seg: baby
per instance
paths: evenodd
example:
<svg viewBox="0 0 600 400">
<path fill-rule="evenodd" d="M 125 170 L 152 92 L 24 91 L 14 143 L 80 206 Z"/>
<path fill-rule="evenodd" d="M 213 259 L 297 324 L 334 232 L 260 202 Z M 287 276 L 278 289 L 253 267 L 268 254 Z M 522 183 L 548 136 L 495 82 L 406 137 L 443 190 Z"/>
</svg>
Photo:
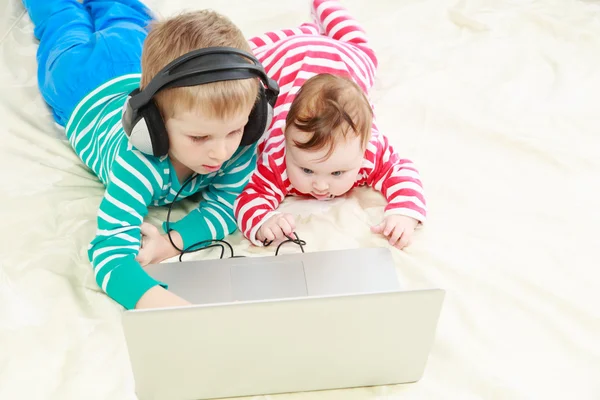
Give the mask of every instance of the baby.
<svg viewBox="0 0 600 400">
<path fill-rule="evenodd" d="M 425 221 L 426 209 L 420 176 L 413 163 L 398 156 L 384 135 L 379 133 L 375 123 L 371 105 L 366 95 L 374 82 L 377 60 L 373 50 L 369 47 L 364 31 L 337 1 L 314 0 L 312 6 L 313 24 L 304 24 L 297 28 L 268 33 L 250 40 L 253 52 L 264 66 L 267 74 L 278 82 L 281 90 L 274 112 L 275 116 L 268 137 L 258 145 L 258 165 L 249 183 L 236 200 L 234 208 L 240 230 L 256 246 L 283 239 L 296 229 L 293 216 L 275 211 L 287 195 L 306 196 L 325 201 L 343 195 L 356 186 L 368 185 L 381 192 L 388 201 L 383 221 L 371 229 L 374 233 L 386 235 L 391 245 L 401 248 L 407 246 L 417 225 Z"/>
</svg>

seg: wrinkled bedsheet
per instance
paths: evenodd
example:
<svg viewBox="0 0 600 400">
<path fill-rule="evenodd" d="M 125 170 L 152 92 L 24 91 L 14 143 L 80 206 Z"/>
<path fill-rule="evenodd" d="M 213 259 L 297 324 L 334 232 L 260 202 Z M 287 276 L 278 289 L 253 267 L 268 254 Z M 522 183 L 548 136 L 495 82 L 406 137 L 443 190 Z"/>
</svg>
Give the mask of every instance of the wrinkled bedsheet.
<svg viewBox="0 0 600 400">
<path fill-rule="evenodd" d="M 392 250 L 400 282 L 407 289 L 438 287 L 448 291 L 424 377 L 416 384 L 269 396 L 254 399 L 352 400 L 417 399 L 600 399 L 600 281 L 599 277 L 600 219 L 600 5 L 599 1 L 549 0 L 407 0 L 343 1 L 364 24 L 381 61 L 377 83 L 372 93 L 380 127 L 403 156 L 413 159 L 422 173 L 429 206 L 429 220 L 406 251 Z M 98 290 L 85 250 L 95 231 L 95 214 L 104 187 L 78 160 L 51 117 L 37 90 L 34 29 L 19 0 L 4 0 L 0 6 L 0 350 L 0 400 L 136 399 L 120 319 L 123 310 Z M 370 233 L 369 226 L 380 222 L 385 202 L 380 195 L 365 187 L 332 202 L 286 200 L 282 207 L 299 218 L 298 234 L 308 242 L 307 251 L 388 245 L 385 240 Z M 271 29 L 295 26 L 308 19 L 309 2 L 298 0 L 272 1 L 158 0 L 147 3 L 164 16 L 192 7 L 211 7 L 230 16 L 249 37 Z M 272 254 L 274 249 L 252 248 L 237 232 L 231 239 L 238 254 L 257 256 Z M 153 209 L 148 221 L 158 224 L 166 215 L 166 209 Z M 191 258 L 218 257 L 216 250 L 195 254 Z M 175 210 L 178 218 L 193 204 L 185 202 Z"/>
</svg>

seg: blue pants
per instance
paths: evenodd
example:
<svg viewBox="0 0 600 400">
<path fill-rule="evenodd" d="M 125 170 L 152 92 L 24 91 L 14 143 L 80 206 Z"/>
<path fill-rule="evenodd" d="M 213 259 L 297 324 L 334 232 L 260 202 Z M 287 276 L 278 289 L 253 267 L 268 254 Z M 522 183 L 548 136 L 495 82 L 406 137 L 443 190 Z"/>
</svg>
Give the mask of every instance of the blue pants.
<svg viewBox="0 0 600 400">
<path fill-rule="evenodd" d="M 38 70 L 38 84 L 43 97 L 52 109 L 54 118 L 58 124 L 65 126 L 79 101 L 98 86 L 111 79 L 122 75 L 141 72 L 141 58 L 143 43 L 147 35 L 148 24 L 153 18 L 149 9 L 137 0 L 84 0 L 82 5 L 75 0 L 23 0 L 35 28 L 33 33 L 40 42 L 37 54 Z"/>
</svg>

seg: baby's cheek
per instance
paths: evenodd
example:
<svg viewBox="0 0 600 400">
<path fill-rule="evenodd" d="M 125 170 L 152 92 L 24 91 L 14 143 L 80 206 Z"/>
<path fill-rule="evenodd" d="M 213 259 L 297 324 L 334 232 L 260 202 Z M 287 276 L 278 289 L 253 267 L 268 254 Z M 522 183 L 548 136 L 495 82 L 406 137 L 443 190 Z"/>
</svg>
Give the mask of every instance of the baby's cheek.
<svg viewBox="0 0 600 400">
<path fill-rule="evenodd" d="M 288 177 L 293 187 L 300 191 L 304 191 L 306 184 L 306 179 L 303 179 L 303 177 L 299 175 L 296 171 L 292 172 L 293 171 L 288 171 Z"/>
<path fill-rule="evenodd" d="M 354 179 L 349 178 L 345 178 L 345 179 L 339 181 L 336 186 L 336 195 L 339 196 L 343 195 L 347 192 L 352 188 L 354 183 Z"/>
</svg>

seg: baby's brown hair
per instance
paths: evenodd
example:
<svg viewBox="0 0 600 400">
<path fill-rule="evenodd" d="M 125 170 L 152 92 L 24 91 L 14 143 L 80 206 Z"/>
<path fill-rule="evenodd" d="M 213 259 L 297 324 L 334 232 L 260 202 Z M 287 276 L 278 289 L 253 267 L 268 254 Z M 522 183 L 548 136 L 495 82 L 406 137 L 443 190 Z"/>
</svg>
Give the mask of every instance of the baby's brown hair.
<svg viewBox="0 0 600 400">
<path fill-rule="evenodd" d="M 149 34 L 145 40 L 142 55 L 142 68 L 141 89 L 145 88 L 161 69 L 180 56 L 198 49 L 223 46 L 236 48 L 251 53 L 250 46 L 239 28 L 228 18 L 211 10 L 199 10 L 201 11 L 188 12 L 160 21 L 156 21 L 151 24 Z M 258 79 L 248 79 L 223 81 L 194 86 L 171 88 L 159 91 L 155 97 L 155 101 L 164 119 L 170 118 L 177 112 L 200 110 L 206 115 L 223 119 L 228 118 L 251 107 L 257 99 L 259 87 Z"/>
<path fill-rule="evenodd" d="M 327 146 L 329 150 L 325 157 L 328 158 L 334 150 L 334 145 L 340 138 L 344 139 L 352 134 L 361 138 L 361 146 L 365 149 L 371 137 L 371 129 L 373 117 L 373 112 L 367 97 L 360 87 L 350 79 L 330 74 L 319 74 L 309 79 L 302 85 L 295 98 L 286 117 L 286 132 L 289 127 L 293 126 L 303 132 L 312 133 L 312 137 L 304 143 L 294 141 L 295 146 L 303 150 L 319 150 Z"/>
</svg>

